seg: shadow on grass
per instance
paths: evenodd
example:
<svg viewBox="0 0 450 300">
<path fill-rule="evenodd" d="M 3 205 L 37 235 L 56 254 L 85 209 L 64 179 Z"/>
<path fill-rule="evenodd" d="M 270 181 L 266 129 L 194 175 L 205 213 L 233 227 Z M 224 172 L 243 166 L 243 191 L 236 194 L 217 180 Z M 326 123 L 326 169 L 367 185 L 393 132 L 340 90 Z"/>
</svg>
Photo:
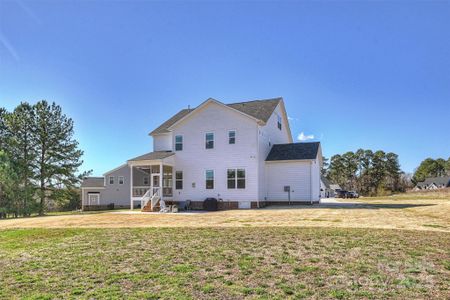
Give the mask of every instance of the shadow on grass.
<svg viewBox="0 0 450 300">
<path fill-rule="evenodd" d="M 26 216 L 26 217 L 22 216 L 16 217 L 0 218 L 0 222 L 4 220 L 25 219 L 29 219 L 47 217 L 65 216 L 82 215 L 100 214 L 105 213 L 111 212 L 114 210 L 105 210 L 103 211 L 82 211 L 84 212 L 74 211 L 54 212 L 49 212 L 43 215 L 34 214 L 30 216 Z"/>
<path fill-rule="evenodd" d="M 318 204 L 284 205 L 277 205 L 269 206 L 264 209 L 274 210 L 281 209 L 318 209 L 322 208 L 343 209 L 404 209 L 408 208 L 421 207 L 434 206 L 437 204 L 379 204 L 357 203 L 328 203 L 324 204 Z"/>
</svg>

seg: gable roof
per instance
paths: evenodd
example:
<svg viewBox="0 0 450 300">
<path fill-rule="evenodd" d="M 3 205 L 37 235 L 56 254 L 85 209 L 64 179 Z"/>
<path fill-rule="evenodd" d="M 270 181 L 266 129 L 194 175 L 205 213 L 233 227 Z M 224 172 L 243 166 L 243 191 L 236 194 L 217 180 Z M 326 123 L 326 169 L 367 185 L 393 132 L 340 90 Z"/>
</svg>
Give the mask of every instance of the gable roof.
<svg viewBox="0 0 450 300">
<path fill-rule="evenodd" d="M 330 183 L 327 178 L 321 175 L 321 180 L 324 185 L 326 188 L 330 188 Z"/>
<path fill-rule="evenodd" d="M 183 109 L 162 124 L 151 132 L 150 135 L 156 134 L 160 134 L 169 132 L 168 128 L 170 127 L 178 121 L 180 120 L 192 111 L 194 110 L 192 109 Z"/>
<path fill-rule="evenodd" d="M 82 182 L 81 187 L 94 187 L 103 188 L 104 186 L 104 177 L 85 177 Z"/>
<path fill-rule="evenodd" d="M 193 109 L 184 109 L 180 111 L 162 124 L 151 132 L 150 135 L 167 133 L 170 132 L 169 128 L 205 103 L 209 101 L 214 101 L 236 110 L 244 114 L 261 121 L 266 123 L 272 114 L 278 104 L 282 101 L 281 97 L 276 98 L 257 100 L 236 103 L 226 104 L 221 103 L 221 102 L 211 98 L 206 101 L 199 106 Z"/>
<path fill-rule="evenodd" d="M 416 184 L 419 186 L 424 186 L 429 185 L 434 183 L 434 184 L 438 186 L 442 185 L 449 186 L 450 184 L 450 176 L 446 176 L 448 177 L 440 177 L 426 178 L 425 181 L 422 182 L 422 185 L 418 185 L 421 183 Z"/>
<path fill-rule="evenodd" d="M 309 142 L 305 143 L 298 143 L 278 144 L 274 144 L 265 161 L 291 160 L 309 160 L 317 158 L 320 146 L 320 142 Z"/>
<path fill-rule="evenodd" d="M 424 182 L 418 182 L 416 185 L 416 187 L 422 188 L 427 186 L 428 184 L 423 181 Z"/>
<path fill-rule="evenodd" d="M 231 107 L 266 123 L 279 103 L 283 99 L 280 97 L 277 98 L 261 100 L 257 100 L 242 102 L 237 103 L 227 104 L 227 106 Z"/>
<path fill-rule="evenodd" d="M 330 187 L 332 190 L 341 190 L 341 189 L 340 185 L 336 184 L 331 184 Z"/>
<path fill-rule="evenodd" d="M 154 152 L 150 152 L 140 156 L 133 158 L 127 161 L 151 160 L 156 160 L 163 159 L 170 156 L 174 155 L 175 153 L 171 151 L 156 151 Z"/>
<path fill-rule="evenodd" d="M 103 174 L 105 176 L 109 174 L 119 170 L 129 165 L 125 164 L 127 163 L 123 164 Z"/>
</svg>

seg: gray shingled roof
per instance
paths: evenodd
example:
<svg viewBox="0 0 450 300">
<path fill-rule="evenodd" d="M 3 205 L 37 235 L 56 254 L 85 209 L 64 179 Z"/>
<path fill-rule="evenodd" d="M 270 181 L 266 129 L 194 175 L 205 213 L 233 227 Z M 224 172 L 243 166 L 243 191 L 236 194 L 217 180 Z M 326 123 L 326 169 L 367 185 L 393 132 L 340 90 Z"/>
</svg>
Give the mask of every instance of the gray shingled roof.
<svg viewBox="0 0 450 300">
<path fill-rule="evenodd" d="M 332 190 L 342 190 L 340 186 L 337 184 L 331 184 L 330 187 Z"/>
<path fill-rule="evenodd" d="M 330 183 L 327 178 L 326 178 L 323 176 L 321 176 L 321 180 L 325 186 L 326 188 L 330 188 Z"/>
<path fill-rule="evenodd" d="M 298 143 L 278 144 L 274 144 L 265 161 L 290 160 L 304 160 L 313 159 L 317 158 L 320 142 L 310 142 L 306 143 Z"/>
<path fill-rule="evenodd" d="M 416 186 L 420 188 L 422 188 L 428 186 L 428 184 L 424 182 L 418 182 Z"/>
<path fill-rule="evenodd" d="M 281 97 L 277 97 L 279 98 L 256 100 L 236 103 L 226 104 L 228 106 L 244 113 L 264 122 L 267 122 L 274 110 L 278 104 L 282 99 Z M 183 109 L 162 124 L 150 133 L 150 135 L 157 134 L 166 133 L 170 131 L 167 129 L 185 116 L 196 109 Z"/>
<path fill-rule="evenodd" d="M 434 177 L 432 178 L 426 178 L 424 182 L 423 181 L 423 185 L 426 185 L 433 184 L 433 183 L 438 186 L 442 185 L 449 186 L 450 184 L 450 177 Z"/>
<path fill-rule="evenodd" d="M 85 177 L 82 182 L 81 187 L 95 187 L 99 188 L 100 187 L 104 187 L 104 177 Z"/>
<path fill-rule="evenodd" d="M 179 120 L 181 119 L 193 110 L 194 109 L 183 109 L 162 124 L 150 133 L 150 135 L 154 134 L 158 134 L 170 132 L 167 129 Z"/>
<path fill-rule="evenodd" d="M 149 160 L 156 160 L 163 159 L 170 156 L 174 155 L 174 153 L 170 151 L 154 151 L 156 152 L 151 152 L 134 158 L 129 160 L 130 161 Z"/>
<path fill-rule="evenodd" d="M 231 107 L 266 123 L 270 117 L 278 104 L 282 99 L 281 97 L 277 98 L 260 100 L 256 100 L 244 102 L 237 103 L 227 104 L 227 106 Z"/>
</svg>

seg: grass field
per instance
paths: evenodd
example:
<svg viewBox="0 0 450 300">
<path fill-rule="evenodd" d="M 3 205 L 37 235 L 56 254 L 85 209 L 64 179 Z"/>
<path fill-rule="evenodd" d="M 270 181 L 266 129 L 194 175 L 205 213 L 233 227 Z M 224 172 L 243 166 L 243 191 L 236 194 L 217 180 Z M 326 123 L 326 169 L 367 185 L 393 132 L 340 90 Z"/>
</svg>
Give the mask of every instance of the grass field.
<svg viewBox="0 0 450 300">
<path fill-rule="evenodd" d="M 111 213 L 63 215 L 0 221 L 0 298 L 49 299 L 73 298 L 94 299 L 128 298 L 135 299 L 291 299 L 309 298 L 350 299 L 354 298 L 373 299 L 395 298 L 400 299 L 426 298 L 433 299 L 450 299 L 450 198 L 417 195 L 405 199 L 393 198 L 359 199 L 357 204 L 337 206 L 308 206 L 292 209 L 271 209 L 191 214 L 141 214 Z"/>
</svg>

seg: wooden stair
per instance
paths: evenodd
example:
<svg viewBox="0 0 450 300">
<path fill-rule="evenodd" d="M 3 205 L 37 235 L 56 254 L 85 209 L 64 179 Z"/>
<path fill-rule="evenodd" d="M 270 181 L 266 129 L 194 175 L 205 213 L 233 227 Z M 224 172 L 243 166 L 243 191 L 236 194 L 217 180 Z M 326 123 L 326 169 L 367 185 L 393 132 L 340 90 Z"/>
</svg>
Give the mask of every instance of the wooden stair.
<svg viewBox="0 0 450 300">
<path fill-rule="evenodd" d="M 158 203 L 153 209 L 152 211 L 151 205 L 151 201 L 150 201 L 140 210 L 143 212 L 159 212 L 160 210 L 160 204 Z"/>
<path fill-rule="evenodd" d="M 145 193 L 142 199 L 145 204 L 141 209 L 142 212 L 157 212 L 161 211 L 160 197 L 157 190 L 151 197 L 149 196 L 150 190 L 149 191 Z M 143 200 L 148 199 L 145 201 Z"/>
</svg>

